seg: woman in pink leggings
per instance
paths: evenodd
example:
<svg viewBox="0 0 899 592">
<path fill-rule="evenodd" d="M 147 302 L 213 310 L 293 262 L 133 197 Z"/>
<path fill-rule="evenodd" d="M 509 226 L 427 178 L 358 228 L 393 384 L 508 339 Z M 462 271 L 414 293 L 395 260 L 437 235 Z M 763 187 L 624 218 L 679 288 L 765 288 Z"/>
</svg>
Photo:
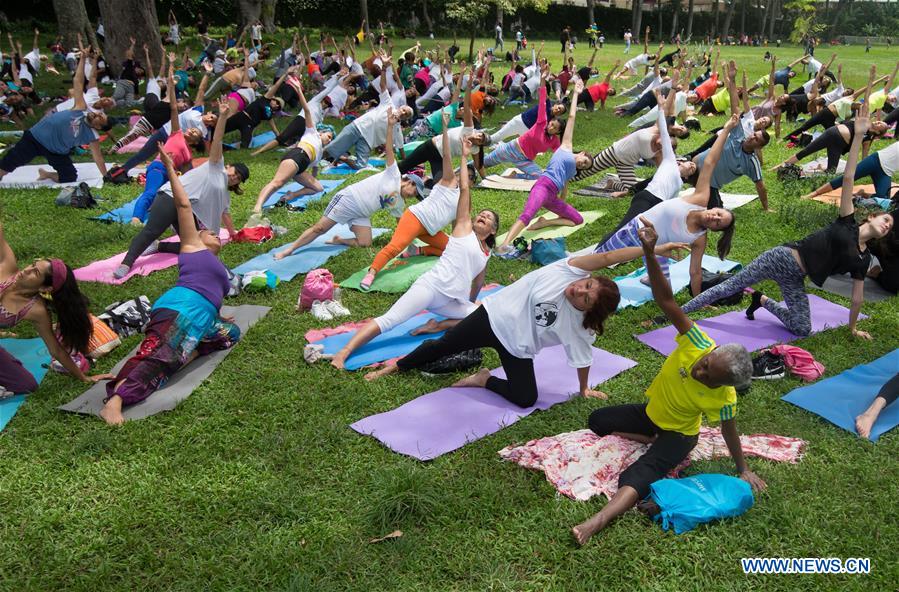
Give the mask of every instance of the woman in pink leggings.
<svg viewBox="0 0 899 592">
<path fill-rule="evenodd" d="M 572 101 L 568 118 L 560 148 L 553 155 L 546 169 L 536 182 L 529 195 L 522 213 L 509 230 L 502 244 L 496 250 L 500 255 L 511 250 L 510 244 L 528 225 L 541 208 L 557 214 L 558 218 L 547 220 L 541 217 L 527 228 L 533 230 L 549 226 L 576 226 L 582 223 L 583 219 L 579 212 L 564 200 L 567 193 L 567 182 L 576 175 L 578 170 L 589 168 L 592 162 L 592 156 L 585 152 L 573 153 L 572 144 L 577 107 L 577 101 Z M 577 80 L 575 87 L 575 96 L 583 90 L 583 81 Z"/>
</svg>

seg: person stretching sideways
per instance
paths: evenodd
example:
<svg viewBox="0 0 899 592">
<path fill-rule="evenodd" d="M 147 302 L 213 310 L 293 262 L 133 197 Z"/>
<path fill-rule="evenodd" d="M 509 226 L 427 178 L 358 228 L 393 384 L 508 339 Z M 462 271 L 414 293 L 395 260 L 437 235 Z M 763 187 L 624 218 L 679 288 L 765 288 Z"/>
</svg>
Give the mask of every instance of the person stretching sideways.
<svg viewBox="0 0 899 592">
<path fill-rule="evenodd" d="M 472 219 L 468 174 L 462 174 L 456 200 L 455 221 L 452 233 L 437 264 L 415 282 L 385 314 L 369 322 L 336 354 L 331 363 L 334 367 L 342 369 L 347 358 L 357 349 L 378 335 L 392 329 L 425 309 L 446 317 L 446 321 L 439 323 L 432 319 L 424 326 L 412 331 L 413 335 L 444 330 L 472 313 L 478 306 L 474 301 L 483 285 L 490 249 L 499 225 L 498 214 L 491 210 L 482 210 Z M 418 207 L 438 198 L 435 194 L 442 189 L 449 195 L 455 184 L 455 176 L 449 172 Z M 471 140 L 467 138 L 463 144 L 463 161 L 467 160 L 471 147 Z M 449 200 L 445 199 L 441 204 L 449 205 Z M 450 164 L 444 171 L 452 169 Z"/>
<path fill-rule="evenodd" d="M 610 406 L 598 409 L 591 414 L 588 423 L 591 430 L 599 436 L 614 435 L 650 445 L 649 450 L 620 474 L 617 491 L 602 510 L 586 521 L 571 529 L 577 544 L 582 545 L 649 494 L 651 484 L 664 477 L 684 460 L 697 443 L 703 414 L 711 421 L 721 421 L 721 431 L 740 477 L 758 491 L 766 489 L 766 483 L 748 468 L 744 458 L 735 420 L 737 404 L 736 387 L 741 388 L 749 385 L 752 374 L 751 356 L 741 344 L 727 344 L 719 347 L 700 327 L 692 322 L 676 303 L 669 284 L 655 258 L 658 236 L 650 223 L 645 221 L 640 236 L 655 301 L 678 331 L 677 347 L 668 357 L 646 392 L 649 403 Z"/>
</svg>

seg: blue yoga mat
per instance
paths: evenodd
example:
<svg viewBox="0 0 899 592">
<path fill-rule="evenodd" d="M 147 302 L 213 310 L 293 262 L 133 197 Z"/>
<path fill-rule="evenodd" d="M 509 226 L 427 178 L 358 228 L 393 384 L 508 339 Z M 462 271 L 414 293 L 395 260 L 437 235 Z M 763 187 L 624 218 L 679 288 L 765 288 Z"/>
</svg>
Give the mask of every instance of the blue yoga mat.
<svg viewBox="0 0 899 592">
<path fill-rule="evenodd" d="M 437 339 L 442 336 L 444 332 L 416 335 L 409 335 L 410 331 L 426 323 L 431 319 L 444 320 L 443 316 L 428 312 L 417 315 L 398 325 L 389 331 L 378 336 L 352 353 L 345 363 L 345 369 L 354 370 L 408 354 L 428 339 Z M 327 337 L 317 343 L 324 345 L 324 353 L 332 355 L 336 353 L 346 345 L 355 334 L 355 331 Z M 503 286 L 496 286 L 481 291 L 479 298 L 485 297 L 489 294 L 499 290 Z"/>
<path fill-rule="evenodd" d="M 129 223 L 133 216 L 134 208 L 139 197 L 117 208 L 93 218 L 97 220 L 115 222 L 125 224 Z"/>
<path fill-rule="evenodd" d="M 329 258 L 346 250 L 348 246 L 325 244 L 325 242 L 336 235 L 345 238 L 353 237 L 353 233 L 347 225 L 336 225 L 326 233 L 295 252 L 290 256 L 280 260 L 274 260 L 274 254 L 286 247 L 286 245 L 275 247 L 268 252 L 257 256 L 232 269 L 236 274 L 245 274 L 251 271 L 268 270 L 278 276 L 281 281 L 289 281 L 297 275 L 306 273 L 324 264 Z M 384 228 L 372 228 L 372 234 L 374 238 L 388 231 Z"/>
<path fill-rule="evenodd" d="M 287 203 L 296 206 L 305 206 L 313 201 L 320 199 L 326 194 L 330 193 L 336 188 L 343 184 L 344 180 L 340 179 L 323 179 L 319 181 L 324 188 L 324 192 L 298 197 Z M 271 208 L 287 193 L 301 189 L 303 186 L 295 181 L 286 185 L 271 195 L 263 204 L 264 209 Z"/>
<path fill-rule="evenodd" d="M 640 280 L 646 275 L 646 269 L 643 267 L 627 275 L 614 278 L 620 290 L 621 298 L 618 310 L 638 306 L 653 299 L 651 287 L 643 284 Z M 675 263 L 669 267 L 670 278 L 673 294 L 678 292 L 689 285 L 689 257 Z M 742 267 L 740 263 L 728 260 L 722 261 L 716 257 L 703 255 L 702 268 L 714 273 L 731 271 Z"/>
<path fill-rule="evenodd" d="M 9 338 L 0 340 L 0 346 L 20 361 L 24 366 L 34 377 L 39 384 L 48 370 L 51 358 L 42 339 L 38 338 L 26 339 L 18 339 Z M 25 400 L 25 395 L 17 395 L 0 402 L 0 430 L 4 429 L 7 424 L 12 418 Z"/>
<path fill-rule="evenodd" d="M 273 140 L 278 136 L 272 131 L 270 130 L 253 136 L 250 143 L 249 148 L 257 148 Z M 240 142 L 233 142 L 225 145 L 232 149 L 240 149 Z"/>
<path fill-rule="evenodd" d="M 363 170 L 372 170 L 370 169 L 356 169 L 345 163 L 342 163 L 325 168 L 321 172 L 321 174 L 346 176 L 354 174 Z M 367 167 L 385 167 L 385 159 L 371 158 L 367 162 Z"/>
<path fill-rule="evenodd" d="M 855 418 L 868 408 L 883 385 L 899 371 L 899 348 L 868 364 L 857 366 L 834 376 L 794 390 L 781 399 L 816 414 L 851 433 L 856 434 Z M 870 440 L 876 442 L 881 435 L 899 425 L 899 405 L 895 402 L 882 410 L 871 431 Z"/>
</svg>

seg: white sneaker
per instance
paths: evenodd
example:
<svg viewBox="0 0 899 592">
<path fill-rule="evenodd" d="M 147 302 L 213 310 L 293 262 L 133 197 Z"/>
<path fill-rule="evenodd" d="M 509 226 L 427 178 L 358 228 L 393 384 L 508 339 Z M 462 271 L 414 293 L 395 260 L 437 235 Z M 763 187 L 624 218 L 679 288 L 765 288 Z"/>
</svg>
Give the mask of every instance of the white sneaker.
<svg viewBox="0 0 899 592">
<path fill-rule="evenodd" d="M 348 316 L 351 314 L 349 310 L 339 302 L 335 300 L 328 300 L 324 302 L 324 305 L 327 310 L 333 317 L 337 317 Z"/>
<path fill-rule="evenodd" d="M 307 344 L 304 349 L 304 360 L 308 363 L 312 364 L 322 358 L 324 347 L 322 344 Z"/>
<path fill-rule="evenodd" d="M 325 321 L 334 319 L 334 316 L 329 311 L 323 302 L 316 300 L 312 303 L 311 312 L 315 319 Z"/>
</svg>

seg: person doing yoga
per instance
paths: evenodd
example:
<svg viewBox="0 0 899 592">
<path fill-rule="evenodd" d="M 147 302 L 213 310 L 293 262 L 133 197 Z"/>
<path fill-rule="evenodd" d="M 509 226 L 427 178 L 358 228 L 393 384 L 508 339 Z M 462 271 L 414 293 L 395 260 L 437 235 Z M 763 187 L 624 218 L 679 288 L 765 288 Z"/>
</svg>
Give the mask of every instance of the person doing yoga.
<svg viewBox="0 0 899 592">
<path fill-rule="evenodd" d="M 201 236 L 207 232 L 197 229 L 192 206 L 187 192 L 182 184 L 169 154 L 160 146 L 159 154 L 168 171 L 171 195 L 177 212 L 180 249 L 178 256 L 179 275 L 176 285 L 157 299 L 151 310 L 149 323 L 144 330 L 145 336 L 136 355 L 128 359 L 113 380 L 106 385 L 107 395 L 100 415 L 109 425 L 118 425 L 125 421 L 121 408 L 142 401 L 164 386 L 175 374 L 199 356 L 232 347 L 240 338 L 240 330 L 231 319 L 220 316 L 220 309 L 224 298 L 231 288 L 228 270 L 218 258 L 219 244 L 217 240 L 210 241 Z"/>
<path fill-rule="evenodd" d="M 650 223 L 640 229 L 640 236 L 655 301 L 678 331 L 676 348 L 667 358 L 646 392 L 648 403 L 610 406 L 598 409 L 591 414 L 588 423 L 589 428 L 600 437 L 613 435 L 650 445 L 649 449 L 620 474 L 617 491 L 602 510 L 586 521 L 572 528 L 575 541 L 581 546 L 649 494 L 651 483 L 663 478 L 683 461 L 696 445 L 703 415 L 710 421 L 720 422 L 722 434 L 740 477 L 758 491 L 766 488 L 766 483 L 749 469 L 745 461 L 736 424 L 737 397 L 735 388 L 748 386 L 753 375 L 750 354 L 739 344 L 718 345 L 678 307 L 668 283 L 654 257 L 658 236 Z"/>
<path fill-rule="evenodd" d="M 885 199 L 891 199 L 892 177 L 899 168 L 899 143 L 892 143 L 888 147 L 869 155 L 860 161 L 851 177 L 848 172 L 848 167 L 843 174 L 836 177 L 802 198 L 809 199 L 843 187 L 849 177 L 848 187 L 851 195 L 854 187 L 853 182 L 865 177 L 871 177 L 875 190 L 874 197 Z M 872 122 L 871 128 L 882 135 L 889 128 L 882 122 Z M 855 131 L 858 135 L 858 118 L 856 118 Z M 868 134 L 862 134 L 863 138 Z"/>
<path fill-rule="evenodd" d="M 698 293 L 701 289 L 702 277 L 702 258 L 707 242 L 707 234 L 709 230 L 721 232 L 717 247 L 718 256 L 723 260 L 729 253 L 735 228 L 735 217 L 733 212 L 720 207 L 708 208 L 711 193 L 710 182 L 717 160 L 721 157 L 729 135 L 739 125 L 737 115 L 732 115 L 707 156 L 706 165 L 700 172 L 695 191 L 684 198 L 676 197 L 682 180 L 669 155 L 667 165 L 658 169 L 656 176 L 661 175 L 657 184 L 655 175 L 647 189 L 636 194 L 627 217 L 633 210 L 635 215 L 594 248 L 588 248 L 582 251 L 607 252 L 624 247 L 639 247 L 639 231 L 646 219 L 657 228 L 663 242 L 683 243 L 690 246 L 690 287 Z M 637 211 L 642 207 L 649 206 L 654 198 L 657 202 L 642 212 Z M 660 129 L 664 131 L 664 123 L 660 120 Z M 667 261 L 664 261 L 665 272 L 667 276 Z"/>
<path fill-rule="evenodd" d="M 855 122 L 850 120 L 836 125 L 827 129 L 803 148 L 778 165 L 774 166 L 770 170 L 775 171 L 785 167 L 795 166 L 802 160 L 822 150 L 826 150 L 827 163 L 822 172 L 834 173 L 840 161 L 840 157 L 849 151 L 855 127 Z M 867 156 L 871 144 L 874 140 L 883 137 L 890 127 L 888 123 L 881 121 L 873 121 L 862 142 L 862 153 Z"/>
<path fill-rule="evenodd" d="M 620 298 L 618 284 L 604 276 L 593 276 L 593 272 L 637 258 L 644 252 L 641 248 L 632 247 L 612 252 L 566 258 L 529 273 L 511 285 L 485 298 L 479 307 L 444 334 L 440 339 L 427 341 L 403 358 L 365 376 L 366 380 L 373 380 L 395 372 L 412 370 L 449 355 L 475 348 L 489 347 L 498 353 L 506 378 L 497 378 L 485 369 L 458 382 L 454 386 L 487 388 L 522 408 L 533 406 L 538 398 L 536 378 L 534 374 L 534 357 L 545 347 L 560 345 L 564 348 L 569 367 L 576 369 L 579 381 L 579 394 L 583 396 L 605 398 L 604 394 L 589 387 L 589 373 L 592 362 L 592 345 L 597 335 L 602 335 L 605 321 L 617 308 Z M 667 255 L 682 246 L 669 244 L 659 246 L 655 251 L 661 255 Z"/>
<path fill-rule="evenodd" d="M 855 418 L 855 424 L 857 432 L 862 438 L 869 438 L 873 426 L 883 409 L 894 402 L 899 396 L 899 373 L 885 383 L 872 403 L 865 412 Z"/>
<path fill-rule="evenodd" d="M 353 239 L 336 236 L 328 240 L 328 244 L 364 247 L 370 246 L 372 241 L 371 216 L 385 208 L 394 218 L 401 219 L 405 205 L 405 199 L 417 196 L 420 200 L 428 196 L 422 178 L 415 175 L 401 176 L 393 150 L 388 148 L 385 152 L 386 169 L 337 192 L 330 201 L 321 218 L 284 249 L 275 254 L 275 260 L 283 259 L 328 231 L 337 224 L 348 224 L 354 235 Z M 386 142 L 388 147 L 392 145 L 394 129 L 399 121 L 398 113 L 389 106 L 384 113 L 386 129 Z"/>
<path fill-rule="evenodd" d="M 851 185 L 843 186 L 838 219 L 825 228 L 799 241 L 786 244 L 766 251 L 731 278 L 703 292 L 686 304 L 683 309 L 688 314 L 766 279 L 775 281 L 780 287 L 784 300 L 783 304 L 775 302 L 758 291 L 753 291 L 751 304 L 746 313 L 748 318 L 754 319 L 754 312 L 761 306 L 778 318 L 790 332 L 804 337 L 811 333 L 810 306 L 804 283 L 806 275 L 820 288 L 830 275 L 848 273 L 854 279 L 849 316 L 849 329 L 854 336 L 870 339 L 871 335 L 857 329 L 856 324 L 864 297 L 864 279 L 869 267 L 870 255 L 867 245 L 868 241 L 886 236 L 893 227 L 894 219 L 891 213 L 871 213 L 861 225 L 855 222 Z M 847 160 L 846 174 L 851 177 L 855 171 L 861 141 L 868 128 L 867 108 L 863 105 L 855 124 L 855 133 Z"/>
<path fill-rule="evenodd" d="M 497 249 L 498 254 L 511 251 L 511 243 L 520 232 L 525 229 L 540 209 L 544 208 L 557 214 L 557 218 L 549 220 L 541 217 L 530 226 L 530 231 L 550 226 L 575 226 L 583 223 L 583 218 L 577 210 L 565 201 L 568 181 L 574 177 L 577 172 L 591 166 L 591 156 L 584 151 L 574 155 L 572 145 L 577 107 L 577 102 L 572 100 L 561 146 L 556 150 L 546 168 L 531 190 L 522 213 L 506 234 L 503 243 Z M 575 93 L 580 93 L 583 89 L 583 82 L 578 79 L 575 86 Z"/>
<path fill-rule="evenodd" d="M 3 225 L 0 221 L 0 330 L 14 329 L 21 321 L 29 321 L 35 328 L 51 356 L 60 363 L 73 378 L 86 382 L 95 382 L 113 377 L 108 374 L 86 375 L 73 360 L 70 352 L 88 353 L 88 345 L 92 332 L 92 324 L 88 310 L 88 302 L 81 292 L 71 268 L 58 258 L 38 258 L 25 268 L 20 268 L 14 252 L 6 240 Z M 14 357 L 0 346 L 0 401 L 13 394 L 33 393 L 39 387 L 35 377 Z M 57 328 L 54 332 L 54 319 Z"/>
<path fill-rule="evenodd" d="M 559 137 L 566 131 L 566 123 L 558 119 L 548 119 L 546 89 L 546 84 L 541 84 L 539 88 L 538 113 L 535 123 L 519 137 L 508 142 L 502 142 L 492 151 L 483 158 L 483 164 L 480 168 L 479 173 L 482 178 L 486 176 L 485 169 L 504 163 L 512 164 L 524 173 L 524 178 L 531 179 L 538 179 L 544 171 L 533 161 L 542 153 L 556 151 L 561 144 Z M 541 73 L 541 79 L 545 82 L 546 70 Z"/>
<path fill-rule="evenodd" d="M 412 285 L 385 314 L 367 323 L 334 357 L 331 363 L 337 368 L 343 368 L 346 360 L 354 351 L 378 335 L 388 331 L 424 310 L 447 317 L 447 320 L 439 323 L 432 319 L 426 325 L 410 332 L 414 334 L 443 331 L 474 311 L 478 305 L 475 300 L 484 282 L 484 276 L 491 248 L 499 225 L 498 214 L 491 210 L 482 210 L 472 219 L 469 181 L 467 175 L 461 175 L 461 187 L 456 192 L 455 223 L 438 262 Z M 455 185 L 455 177 L 450 174 L 449 179 L 445 176 L 424 201 L 411 207 L 404 215 L 417 206 L 423 206 L 435 198 L 435 194 L 442 189 L 450 193 L 449 185 Z M 467 158 L 472 143 L 466 139 L 463 150 L 463 158 Z M 444 199 L 441 205 L 448 204 L 450 200 Z"/>
<path fill-rule="evenodd" d="M 334 135 L 330 132 L 318 132 L 313 118 L 301 87 L 298 89 L 300 104 L 304 112 L 305 131 L 298 143 L 283 156 L 272 180 L 261 189 L 254 207 L 254 213 L 261 213 L 263 205 L 268 198 L 276 191 L 292 180 L 302 185 L 303 189 L 289 193 L 283 196 L 276 205 L 283 205 L 299 196 L 322 192 L 324 188 L 314 175 L 313 170 L 322 157 L 323 147 L 329 145 Z"/>
</svg>

